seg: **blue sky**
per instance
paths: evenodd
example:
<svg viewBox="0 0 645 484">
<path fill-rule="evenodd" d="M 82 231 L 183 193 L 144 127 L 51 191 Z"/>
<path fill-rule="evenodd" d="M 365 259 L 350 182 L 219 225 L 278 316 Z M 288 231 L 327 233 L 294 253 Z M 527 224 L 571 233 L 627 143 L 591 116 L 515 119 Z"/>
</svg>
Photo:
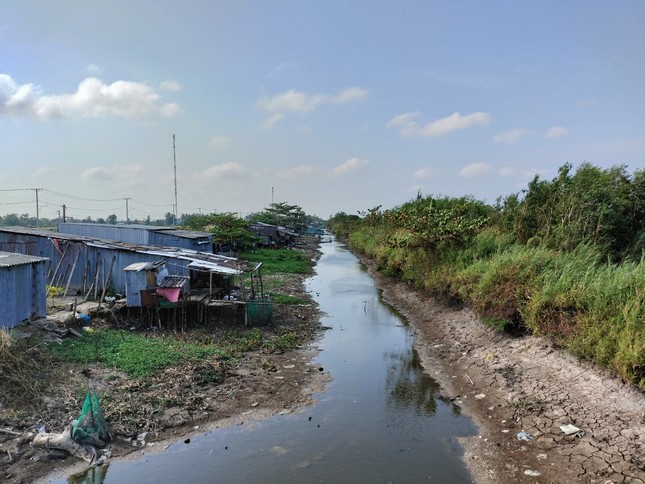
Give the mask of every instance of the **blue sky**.
<svg viewBox="0 0 645 484">
<path fill-rule="evenodd" d="M 417 195 L 470 196 L 489 202 L 523 189 L 535 174 L 550 180 L 562 164 L 589 162 L 602 167 L 625 164 L 630 172 L 645 168 L 645 2 L 641 0 L 501 1 L 192 1 L 4 1 L 0 7 L 0 191 L 0 213 L 35 214 L 34 191 L 5 191 L 39 187 L 40 215 L 53 218 L 64 203 L 73 217 L 125 217 L 125 198 L 129 198 L 130 219 L 161 218 L 174 205 L 173 133 L 176 137 L 178 213 L 254 212 L 280 200 L 300 205 L 307 213 L 327 217 L 339 211 L 353 213 L 380 205 L 390 209 Z"/>
</svg>

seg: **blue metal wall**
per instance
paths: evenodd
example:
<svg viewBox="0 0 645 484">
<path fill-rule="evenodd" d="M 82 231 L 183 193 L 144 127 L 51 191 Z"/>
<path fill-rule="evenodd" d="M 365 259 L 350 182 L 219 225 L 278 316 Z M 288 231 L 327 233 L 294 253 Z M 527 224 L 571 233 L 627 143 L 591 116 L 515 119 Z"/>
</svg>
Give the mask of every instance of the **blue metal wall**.
<svg viewBox="0 0 645 484">
<path fill-rule="evenodd" d="M 103 282 L 114 259 L 113 268 L 110 276 L 112 288 L 118 293 L 124 294 L 126 286 L 124 268 L 136 262 L 155 262 L 163 259 L 167 262 L 169 273 L 175 275 L 189 275 L 188 265 L 191 261 L 172 257 L 170 253 L 166 255 L 158 255 L 138 253 L 133 251 L 111 247 L 101 247 L 99 243 L 89 241 L 75 240 L 73 236 L 58 239 L 61 253 L 58 252 L 51 238 L 30 234 L 7 232 L 0 231 L 0 250 L 49 258 L 49 262 L 45 267 L 48 283 L 65 288 L 69 280 L 70 290 L 68 294 L 81 293 L 89 290 L 91 284 L 96 280 L 97 268 L 99 276 L 99 288 L 103 289 Z M 52 233 L 54 239 L 57 233 Z"/>
<path fill-rule="evenodd" d="M 44 261 L 7 267 L 0 267 L 0 328 L 11 328 L 25 320 L 46 316 L 46 295 L 45 272 L 46 263 Z"/>
<path fill-rule="evenodd" d="M 149 240 L 149 231 L 147 228 L 118 225 L 83 223 L 58 223 L 58 232 L 68 234 L 78 235 L 95 238 L 119 241 L 136 244 L 152 244 Z"/>
</svg>

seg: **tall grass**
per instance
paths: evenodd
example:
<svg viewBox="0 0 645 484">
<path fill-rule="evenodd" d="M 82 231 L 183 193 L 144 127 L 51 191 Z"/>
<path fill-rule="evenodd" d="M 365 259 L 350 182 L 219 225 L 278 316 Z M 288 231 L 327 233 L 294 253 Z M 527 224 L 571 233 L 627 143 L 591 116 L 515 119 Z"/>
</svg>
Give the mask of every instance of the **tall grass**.
<svg viewBox="0 0 645 484">
<path fill-rule="evenodd" d="M 372 228 L 358 228 L 349 238 L 352 248 L 376 258 L 380 269 L 416 287 L 468 303 L 484 321 L 506 330 L 521 330 L 546 336 L 575 354 L 616 371 L 624 379 L 645 388 L 645 261 L 614 264 L 607 261 L 600 250 L 590 245 L 582 244 L 567 252 L 515 243 L 509 236 L 492 229 L 484 230 L 466 247 L 433 252 L 418 248 L 393 247 L 386 243 L 386 238 Z"/>
</svg>

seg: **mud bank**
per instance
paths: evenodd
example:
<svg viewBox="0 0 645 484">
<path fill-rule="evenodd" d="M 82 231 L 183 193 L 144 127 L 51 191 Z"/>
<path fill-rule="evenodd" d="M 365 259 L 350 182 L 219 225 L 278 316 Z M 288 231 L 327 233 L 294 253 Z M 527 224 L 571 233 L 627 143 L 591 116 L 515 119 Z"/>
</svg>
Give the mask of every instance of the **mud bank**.
<svg viewBox="0 0 645 484">
<path fill-rule="evenodd" d="M 479 436 L 461 439 L 467 464 L 477 483 L 551 483 L 578 482 L 601 483 L 645 483 L 645 395 L 602 370 L 554 347 L 547 339 L 533 336 L 511 337 L 488 328 L 468 308 L 450 308 L 432 298 L 377 272 L 372 261 L 362 259 L 382 290 L 384 299 L 406 317 L 416 332 L 415 345 L 426 369 L 443 387 L 446 398 L 458 402 L 480 427 Z M 577 434 L 566 435 L 559 426 L 569 424 L 581 429 Z"/>
</svg>

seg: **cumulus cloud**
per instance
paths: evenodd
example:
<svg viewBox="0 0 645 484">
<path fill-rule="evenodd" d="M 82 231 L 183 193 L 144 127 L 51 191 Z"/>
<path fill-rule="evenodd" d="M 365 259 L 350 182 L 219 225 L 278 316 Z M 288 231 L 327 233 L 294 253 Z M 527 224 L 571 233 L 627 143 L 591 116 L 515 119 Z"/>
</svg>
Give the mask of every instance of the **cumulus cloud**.
<svg viewBox="0 0 645 484">
<path fill-rule="evenodd" d="M 210 143 L 211 146 L 220 147 L 227 146 L 230 142 L 230 138 L 227 136 L 215 136 L 211 138 Z"/>
<path fill-rule="evenodd" d="M 307 94 L 293 89 L 281 94 L 271 97 L 265 96 L 257 101 L 256 106 L 270 112 L 293 112 L 301 114 L 307 113 L 312 111 L 321 105 L 328 104 L 339 105 L 361 100 L 367 96 L 368 90 L 357 87 L 352 87 L 341 91 L 338 95 L 316 94 Z"/>
<path fill-rule="evenodd" d="M 420 112 L 407 112 L 393 117 L 387 124 L 388 127 L 398 127 L 403 136 L 418 137 L 437 137 L 442 136 L 451 132 L 468 128 L 479 125 L 487 125 L 493 120 L 489 113 L 481 112 L 476 112 L 464 115 L 456 112 L 449 116 L 435 120 L 424 125 L 420 125 L 416 120 L 420 116 Z"/>
<path fill-rule="evenodd" d="M 358 170 L 368 165 L 369 161 L 365 159 L 351 158 L 333 168 L 330 172 L 330 176 L 341 176 Z"/>
<path fill-rule="evenodd" d="M 297 178 L 314 175 L 318 170 L 318 168 L 312 165 L 303 164 L 289 169 L 281 170 L 277 174 L 279 178 Z"/>
<path fill-rule="evenodd" d="M 85 170 L 80 174 L 79 178 L 83 181 L 90 181 L 111 180 L 113 177 L 113 170 L 109 168 L 101 166 L 96 166 Z"/>
<path fill-rule="evenodd" d="M 474 177 L 486 174 L 490 171 L 491 167 L 489 164 L 481 162 L 477 163 L 471 164 L 464 167 L 460 170 L 459 175 L 463 177 Z"/>
<path fill-rule="evenodd" d="M 264 130 L 269 130 L 271 129 L 285 118 L 285 115 L 281 113 L 277 113 L 267 118 L 269 119 L 266 119 L 262 126 L 263 131 Z"/>
<path fill-rule="evenodd" d="M 103 71 L 102 70 L 98 65 L 91 63 L 93 64 L 88 64 L 86 68 L 87 72 L 94 75 L 99 74 Z"/>
<path fill-rule="evenodd" d="M 553 126 L 555 127 L 550 127 L 546 132 L 544 136 L 546 137 L 544 138 L 550 139 L 564 137 L 570 134 L 570 130 L 567 128 L 560 126 Z"/>
<path fill-rule="evenodd" d="M 202 180 L 209 181 L 227 179 L 235 179 L 243 177 L 248 174 L 248 169 L 239 163 L 231 162 L 211 166 L 201 174 L 200 179 Z"/>
<path fill-rule="evenodd" d="M 415 171 L 413 175 L 415 179 L 426 179 L 431 177 L 432 171 L 431 169 L 426 167 L 427 168 L 422 168 L 416 171 Z"/>
<path fill-rule="evenodd" d="M 79 176 L 80 181 L 85 182 L 110 182 L 117 188 L 122 189 L 131 187 L 142 184 L 145 179 L 143 175 L 144 171 L 143 166 L 136 164 L 118 164 L 109 166 L 93 166 L 83 171 Z"/>
<path fill-rule="evenodd" d="M 523 128 L 516 128 L 508 130 L 498 133 L 493 139 L 493 141 L 511 144 L 518 142 L 521 138 L 529 134 L 530 130 Z"/>
<path fill-rule="evenodd" d="M 515 168 L 511 167 L 501 167 L 498 171 L 499 176 L 505 178 L 517 175 L 519 171 Z"/>
<path fill-rule="evenodd" d="M 330 102 L 337 105 L 358 101 L 362 100 L 368 95 L 369 91 L 365 89 L 357 87 L 352 87 L 342 91 L 338 95 L 331 97 Z"/>
<path fill-rule="evenodd" d="M 165 117 L 174 117 L 182 112 L 177 104 L 160 102 L 161 96 L 151 87 L 145 84 L 128 81 L 117 81 L 111 84 L 106 84 L 94 77 L 87 78 L 80 83 L 76 92 L 72 94 L 52 95 L 44 95 L 40 87 L 30 84 L 17 85 L 10 75 L 0 74 L 0 115 L 7 115 L 15 117 L 28 117 L 43 120 L 71 117 L 107 117 L 136 118 L 147 116 L 161 115 Z"/>
<path fill-rule="evenodd" d="M 174 81 L 165 81 L 160 84 L 160 89 L 167 91 L 179 91 L 182 89 L 180 84 L 178 82 Z"/>
</svg>

